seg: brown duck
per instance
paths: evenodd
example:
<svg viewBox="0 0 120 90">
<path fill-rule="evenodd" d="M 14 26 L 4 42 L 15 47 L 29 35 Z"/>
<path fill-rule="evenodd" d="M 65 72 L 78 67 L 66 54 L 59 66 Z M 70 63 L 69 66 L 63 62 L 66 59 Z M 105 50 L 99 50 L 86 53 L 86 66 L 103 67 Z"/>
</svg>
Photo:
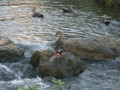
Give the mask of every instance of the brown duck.
<svg viewBox="0 0 120 90">
<path fill-rule="evenodd" d="M 61 39 L 62 38 L 62 34 L 59 30 L 56 34 L 56 36 L 59 35 L 59 36 L 58 40 L 54 43 L 54 49 L 56 53 L 55 56 L 61 56 L 63 52 L 64 49 L 64 45 Z"/>
<path fill-rule="evenodd" d="M 107 25 L 111 24 L 110 23 L 110 21 L 108 20 L 106 15 L 104 15 L 103 23 Z"/>
<path fill-rule="evenodd" d="M 65 13 L 68 13 L 73 11 L 73 5 L 69 5 L 71 6 L 68 8 L 63 8 L 63 12 Z"/>
<path fill-rule="evenodd" d="M 32 11 L 33 11 L 33 15 L 31 16 L 35 17 L 39 17 L 44 18 L 44 15 L 38 12 L 36 12 L 36 7 L 34 7 Z"/>
</svg>

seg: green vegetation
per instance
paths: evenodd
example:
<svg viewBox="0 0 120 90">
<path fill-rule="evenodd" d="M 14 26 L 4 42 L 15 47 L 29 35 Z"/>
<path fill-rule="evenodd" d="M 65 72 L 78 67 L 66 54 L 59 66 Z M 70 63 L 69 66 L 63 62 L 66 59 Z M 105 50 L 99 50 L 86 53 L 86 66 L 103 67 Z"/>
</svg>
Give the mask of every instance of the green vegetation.
<svg viewBox="0 0 120 90">
<path fill-rule="evenodd" d="M 52 82 L 55 82 L 53 83 L 58 84 L 52 87 L 51 86 L 51 90 L 53 90 L 57 88 L 59 88 L 59 90 L 60 90 L 64 89 L 65 85 L 64 86 L 65 82 L 63 82 L 60 80 L 52 80 Z"/>
<path fill-rule="evenodd" d="M 120 0 L 95 0 L 98 1 L 101 3 L 107 5 L 105 6 L 113 7 L 120 6 Z"/>
<path fill-rule="evenodd" d="M 70 90 L 71 86 L 70 84 L 69 86 L 65 85 L 66 82 L 62 82 L 61 80 L 52 80 L 53 83 L 58 84 L 50 88 L 50 90 L 57 90 L 55 89 L 59 90 L 57 89 L 61 90 L 65 90 L 63 89 L 67 86 L 68 88 L 67 90 Z M 25 88 L 26 87 L 16 87 L 15 90 L 38 90 L 38 87 L 41 85 L 37 85 L 35 86 L 29 86 Z"/>
<path fill-rule="evenodd" d="M 66 86 L 68 87 L 67 90 L 71 90 L 70 89 L 72 85 L 68 85 L 70 86 L 66 85 L 63 85 L 67 82 L 63 82 L 60 80 L 52 80 L 53 83 L 58 84 L 50 88 L 50 90 L 53 90 L 58 89 L 56 90 L 60 89 L 58 90 L 64 90 L 64 89 Z"/>
<path fill-rule="evenodd" d="M 15 90 L 37 90 L 37 89 L 39 85 L 35 85 L 37 86 L 28 86 L 27 88 L 21 87 L 16 87 Z"/>
</svg>

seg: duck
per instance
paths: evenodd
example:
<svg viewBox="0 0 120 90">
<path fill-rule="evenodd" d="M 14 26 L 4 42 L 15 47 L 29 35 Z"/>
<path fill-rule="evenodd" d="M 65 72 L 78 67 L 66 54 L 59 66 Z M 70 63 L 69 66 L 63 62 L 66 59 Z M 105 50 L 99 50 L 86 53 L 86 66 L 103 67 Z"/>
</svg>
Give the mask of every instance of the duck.
<svg viewBox="0 0 120 90">
<path fill-rule="evenodd" d="M 108 20 L 106 15 L 104 15 L 103 23 L 107 25 L 111 24 L 110 23 L 110 20 Z"/>
<path fill-rule="evenodd" d="M 35 17 L 39 17 L 44 18 L 44 15 L 38 12 L 36 12 L 36 7 L 33 7 L 33 11 L 32 9 L 33 15 L 31 16 Z"/>
<path fill-rule="evenodd" d="M 59 30 L 58 33 L 57 31 L 55 36 L 56 36 L 60 35 L 59 36 L 57 40 L 54 44 L 54 48 L 55 52 L 56 52 L 54 56 L 61 56 L 64 50 L 64 44 L 62 40 L 62 34 Z"/>
<path fill-rule="evenodd" d="M 63 13 L 68 13 L 73 11 L 73 5 L 69 5 L 71 6 L 68 8 L 63 8 Z"/>
</svg>

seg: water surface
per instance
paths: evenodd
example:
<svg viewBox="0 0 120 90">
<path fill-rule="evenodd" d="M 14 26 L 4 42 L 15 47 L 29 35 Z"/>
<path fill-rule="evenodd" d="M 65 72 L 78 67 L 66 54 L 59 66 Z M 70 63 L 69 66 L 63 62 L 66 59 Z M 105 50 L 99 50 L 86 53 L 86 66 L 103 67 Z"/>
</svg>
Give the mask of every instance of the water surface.
<svg viewBox="0 0 120 90">
<path fill-rule="evenodd" d="M 42 79 L 36 76 L 36 73 L 34 69 L 30 64 L 29 66 L 29 60 L 32 54 L 35 50 L 47 49 L 52 48 L 48 45 L 57 39 L 58 38 L 54 36 L 57 31 L 61 31 L 63 34 L 63 39 L 75 38 L 89 38 L 94 36 L 109 35 L 115 37 L 120 38 L 120 21 L 119 8 L 106 8 L 103 6 L 101 6 L 93 1 L 89 0 L 0 0 L 0 36 L 4 36 L 9 38 L 16 43 L 21 45 L 22 46 L 26 49 L 25 56 L 27 58 L 19 59 L 21 60 L 16 60 L 16 62 L 6 62 L 0 64 L 0 86 L 1 90 L 12 90 L 16 87 L 23 87 L 39 85 L 39 90 L 47 90 L 50 86 L 54 85 L 51 81 L 51 79 L 56 79 L 52 77 L 47 77 Z M 120 81 L 119 74 L 120 76 L 119 68 L 117 63 L 120 59 L 118 58 L 116 58 L 118 59 L 99 62 L 86 62 L 87 66 L 86 71 L 81 74 L 77 76 L 68 78 L 61 79 L 64 81 L 68 84 L 72 84 L 72 86 L 71 90 L 119 90 L 120 86 Z M 32 11 L 33 7 L 37 7 L 37 11 L 43 13 L 45 17 L 46 18 L 33 18 L 32 15 Z M 67 7 L 71 4 L 73 4 L 74 8 L 74 9 L 73 13 L 64 13 L 62 12 L 62 8 Z M 109 20 L 111 20 L 111 22 L 109 26 L 107 26 L 102 23 L 103 17 L 105 14 L 107 15 Z"/>
</svg>

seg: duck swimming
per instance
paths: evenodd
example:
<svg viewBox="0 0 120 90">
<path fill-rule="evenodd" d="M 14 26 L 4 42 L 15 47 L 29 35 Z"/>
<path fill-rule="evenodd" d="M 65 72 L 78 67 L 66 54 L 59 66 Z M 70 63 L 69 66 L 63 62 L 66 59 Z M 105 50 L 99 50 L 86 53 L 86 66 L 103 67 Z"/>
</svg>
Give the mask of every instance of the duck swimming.
<svg viewBox="0 0 120 90">
<path fill-rule="evenodd" d="M 36 12 L 36 7 L 34 7 L 32 11 L 33 11 L 33 15 L 31 16 L 35 17 L 39 17 L 44 18 L 44 15 L 38 12 Z"/>
<path fill-rule="evenodd" d="M 62 38 L 62 34 L 59 30 L 56 34 L 56 36 L 59 35 L 59 37 L 55 43 L 54 44 L 54 49 L 56 53 L 54 56 L 61 56 L 63 52 L 64 48 L 64 45 L 61 38 Z"/>
<path fill-rule="evenodd" d="M 71 6 L 68 8 L 63 8 L 63 12 L 65 13 L 68 13 L 73 11 L 73 5 L 69 5 Z"/>
<path fill-rule="evenodd" d="M 108 20 L 106 15 L 104 15 L 103 23 L 107 25 L 111 24 L 110 23 L 110 21 Z"/>
</svg>

